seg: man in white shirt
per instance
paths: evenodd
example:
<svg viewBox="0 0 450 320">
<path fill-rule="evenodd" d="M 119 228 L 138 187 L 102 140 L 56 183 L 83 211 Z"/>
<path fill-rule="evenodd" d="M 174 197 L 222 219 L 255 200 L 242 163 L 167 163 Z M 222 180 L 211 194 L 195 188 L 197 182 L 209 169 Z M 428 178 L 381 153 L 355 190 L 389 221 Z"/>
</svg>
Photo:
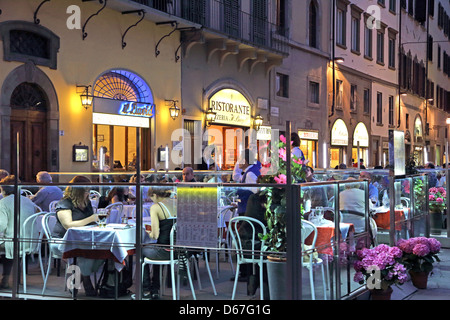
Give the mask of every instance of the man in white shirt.
<svg viewBox="0 0 450 320">
<path fill-rule="evenodd" d="M 3 169 L 0 169 L 0 181 L 6 177 L 9 176 L 9 172 Z M 3 196 L 0 192 L 0 199 L 4 198 L 3 197 Z"/>
<path fill-rule="evenodd" d="M 15 210 L 14 191 L 15 175 L 9 175 L 0 181 L 3 185 L 0 188 L 3 197 L 0 201 L 0 233 L 6 238 L 11 240 L 14 236 L 14 220 Z M 14 245 L 12 241 L 0 242 L 0 251 L 4 252 L 5 258 L 1 260 L 3 265 L 2 278 L 0 284 L 0 289 L 10 289 L 9 279 L 12 270 L 13 260 L 13 249 Z M 25 196 L 20 196 L 20 208 L 19 225 L 22 226 L 25 220 L 30 216 L 35 213 L 35 208 L 33 202 Z"/>
<path fill-rule="evenodd" d="M 340 222 L 353 223 L 355 228 L 355 232 L 365 232 L 365 211 L 366 206 L 365 191 L 359 188 L 361 184 L 357 183 L 349 183 L 344 187 L 347 188 L 339 193 L 339 209 L 342 215 L 342 220 Z M 369 210 L 373 207 L 372 202 L 368 200 Z M 356 179 L 350 176 L 347 180 L 354 180 Z"/>
<path fill-rule="evenodd" d="M 257 180 L 260 175 L 261 163 L 258 161 L 251 160 L 250 155 L 250 150 L 246 148 L 244 156 L 244 163 L 239 164 L 239 160 L 236 164 L 233 173 L 233 180 L 239 183 L 256 184 Z M 237 193 L 240 201 L 238 205 L 238 214 L 241 215 L 245 214 L 246 206 L 248 198 L 252 193 L 258 192 L 258 187 L 251 187 L 249 188 L 242 188 L 238 189 Z M 251 162 L 255 162 L 254 164 L 250 164 Z"/>
</svg>

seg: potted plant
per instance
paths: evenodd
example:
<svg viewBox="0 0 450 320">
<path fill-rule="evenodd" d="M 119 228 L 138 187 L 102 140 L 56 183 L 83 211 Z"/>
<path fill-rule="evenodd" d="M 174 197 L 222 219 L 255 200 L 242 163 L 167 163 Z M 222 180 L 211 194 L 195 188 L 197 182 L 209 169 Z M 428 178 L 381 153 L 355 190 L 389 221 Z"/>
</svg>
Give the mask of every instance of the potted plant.
<svg viewBox="0 0 450 320">
<path fill-rule="evenodd" d="M 394 284 L 404 284 L 407 280 L 407 270 L 402 261 L 402 251 L 397 247 L 391 247 L 385 244 L 381 244 L 376 247 L 370 249 L 366 248 L 357 251 L 357 260 L 354 264 L 354 268 L 356 272 L 353 280 L 363 285 L 365 282 L 367 287 L 371 292 L 372 300 L 390 300 L 391 295 L 393 290 L 391 286 Z"/>
<path fill-rule="evenodd" d="M 407 240 L 401 239 L 398 241 L 397 245 L 402 252 L 402 260 L 409 271 L 413 285 L 420 289 L 426 289 L 429 274 L 433 269 L 433 263 L 436 261 L 440 262 L 438 255 L 442 246 L 439 241 L 433 238 L 419 237 L 415 237 Z"/>
<path fill-rule="evenodd" d="M 285 294 L 286 264 L 285 256 L 287 244 L 286 231 L 286 197 L 285 188 L 278 188 L 274 186 L 273 188 L 266 188 L 261 192 L 266 195 L 267 200 L 266 205 L 265 217 L 267 225 L 267 232 L 265 236 L 259 234 L 260 238 L 265 240 L 265 246 L 264 250 L 269 252 L 267 268 L 270 296 L 272 300 L 282 300 L 286 298 Z M 281 134 L 279 143 L 278 162 L 278 169 L 276 175 L 265 175 L 264 171 L 259 181 L 262 183 L 287 184 L 286 167 L 286 138 Z M 291 173 L 292 181 L 304 181 L 305 177 L 305 167 L 302 161 L 293 156 L 292 160 Z"/>
<path fill-rule="evenodd" d="M 446 208 L 446 190 L 442 187 L 433 187 L 429 189 L 429 208 L 431 219 L 431 225 L 432 231 L 440 232 L 443 226 L 443 222 L 442 218 L 443 212 Z"/>
</svg>

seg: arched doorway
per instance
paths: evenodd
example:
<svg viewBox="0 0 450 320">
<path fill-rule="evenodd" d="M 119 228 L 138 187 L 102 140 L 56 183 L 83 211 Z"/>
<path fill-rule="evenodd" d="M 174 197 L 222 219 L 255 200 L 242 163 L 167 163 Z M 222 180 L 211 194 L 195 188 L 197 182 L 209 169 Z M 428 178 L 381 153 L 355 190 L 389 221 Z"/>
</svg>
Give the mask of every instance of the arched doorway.
<svg viewBox="0 0 450 320">
<path fill-rule="evenodd" d="M 59 107 L 56 91 L 49 77 L 30 61 L 11 71 L 1 85 L 0 98 L 0 167 L 7 170 L 13 174 L 15 174 L 17 160 L 16 156 L 17 132 L 24 132 L 18 136 L 24 141 L 19 141 L 20 148 L 25 148 L 19 154 L 19 176 L 23 182 L 35 182 L 35 174 L 40 170 L 59 172 Z M 34 138 L 41 138 L 42 141 L 33 141 Z M 34 153 L 34 159 L 27 159 L 33 157 Z"/>
<path fill-rule="evenodd" d="M 47 171 L 47 127 L 46 114 L 48 107 L 48 98 L 40 87 L 36 84 L 24 82 L 17 86 L 12 93 L 10 103 L 11 110 L 10 125 L 10 150 L 12 151 L 10 161 L 11 173 L 16 173 L 19 169 L 19 177 L 21 181 L 33 181 L 37 173 L 42 170 Z M 17 162 L 17 156 L 19 156 L 19 162 Z"/>
</svg>

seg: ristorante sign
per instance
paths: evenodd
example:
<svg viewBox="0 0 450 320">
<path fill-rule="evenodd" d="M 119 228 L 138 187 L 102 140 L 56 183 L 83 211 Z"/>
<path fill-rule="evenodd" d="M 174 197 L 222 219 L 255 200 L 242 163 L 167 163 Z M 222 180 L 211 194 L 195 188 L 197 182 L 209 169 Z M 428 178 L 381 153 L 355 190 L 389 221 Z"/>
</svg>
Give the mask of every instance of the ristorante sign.
<svg viewBox="0 0 450 320">
<path fill-rule="evenodd" d="M 209 107 L 217 114 L 214 123 L 249 127 L 251 126 L 251 107 L 246 98 L 238 91 L 231 89 L 223 89 L 212 96 L 209 101 Z"/>
</svg>

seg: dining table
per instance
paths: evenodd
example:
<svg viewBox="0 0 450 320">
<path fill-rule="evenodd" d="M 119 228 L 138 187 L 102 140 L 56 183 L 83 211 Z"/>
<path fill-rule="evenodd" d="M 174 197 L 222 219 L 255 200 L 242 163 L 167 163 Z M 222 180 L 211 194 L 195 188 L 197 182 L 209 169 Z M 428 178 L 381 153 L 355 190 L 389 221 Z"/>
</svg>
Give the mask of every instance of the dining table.
<svg viewBox="0 0 450 320">
<path fill-rule="evenodd" d="M 329 220 L 324 219 L 324 221 L 315 225 L 317 229 L 317 236 L 315 246 L 318 253 L 329 255 L 333 255 L 333 241 L 336 232 L 335 227 L 335 223 Z M 354 225 L 351 223 L 340 223 L 340 236 L 342 240 L 349 240 L 350 250 L 353 250 L 354 245 L 353 238 L 355 231 Z M 305 245 L 312 245 L 314 237 L 314 233 L 311 233 L 305 240 Z"/>
<path fill-rule="evenodd" d="M 104 228 L 97 225 L 90 225 L 79 227 L 73 227 L 68 229 L 64 236 L 58 249 L 63 253 L 63 258 L 71 260 L 78 257 L 82 257 L 92 259 L 112 259 L 115 263 L 116 270 L 120 272 L 125 265 L 125 259 L 129 256 L 133 255 L 135 251 L 136 227 L 131 224 L 107 224 Z"/>
<path fill-rule="evenodd" d="M 378 228 L 390 230 L 390 209 L 383 206 L 373 209 L 373 218 L 376 223 Z M 395 230 L 398 231 L 402 230 L 401 222 L 408 218 L 410 212 L 410 208 L 404 207 L 400 209 L 395 209 Z"/>
</svg>

